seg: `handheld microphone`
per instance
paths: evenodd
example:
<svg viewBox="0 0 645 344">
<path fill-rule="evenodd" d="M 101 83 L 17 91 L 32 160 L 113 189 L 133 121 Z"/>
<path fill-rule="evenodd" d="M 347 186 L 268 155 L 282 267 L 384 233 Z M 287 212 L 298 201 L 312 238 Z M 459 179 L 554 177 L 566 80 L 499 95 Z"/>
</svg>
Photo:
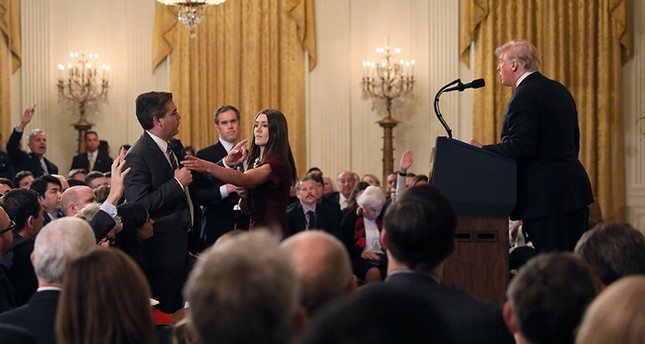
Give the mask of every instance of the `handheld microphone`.
<svg viewBox="0 0 645 344">
<path fill-rule="evenodd" d="M 471 82 L 466 84 L 462 84 L 460 81 L 456 86 L 445 89 L 443 92 L 448 92 L 457 90 L 457 91 L 461 92 L 469 88 L 474 88 L 472 89 L 480 88 L 484 86 L 485 86 L 485 80 L 483 78 L 477 79 L 476 79 Z"/>
</svg>

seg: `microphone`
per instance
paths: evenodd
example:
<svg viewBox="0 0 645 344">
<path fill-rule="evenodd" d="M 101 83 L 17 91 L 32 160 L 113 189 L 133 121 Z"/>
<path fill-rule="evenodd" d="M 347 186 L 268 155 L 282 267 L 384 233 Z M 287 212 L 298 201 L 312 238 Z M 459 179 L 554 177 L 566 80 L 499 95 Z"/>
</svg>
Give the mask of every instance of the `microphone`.
<svg viewBox="0 0 645 344">
<path fill-rule="evenodd" d="M 474 88 L 472 89 L 480 88 L 484 86 L 485 86 L 485 80 L 482 78 L 478 79 L 476 79 L 469 83 L 465 84 L 463 84 L 459 81 L 457 85 L 446 89 L 442 91 L 444 92 L 448 92 L 457 90 L 457 91 L 461 92 L 465 90 L 465 89 Z"/>
</svg>

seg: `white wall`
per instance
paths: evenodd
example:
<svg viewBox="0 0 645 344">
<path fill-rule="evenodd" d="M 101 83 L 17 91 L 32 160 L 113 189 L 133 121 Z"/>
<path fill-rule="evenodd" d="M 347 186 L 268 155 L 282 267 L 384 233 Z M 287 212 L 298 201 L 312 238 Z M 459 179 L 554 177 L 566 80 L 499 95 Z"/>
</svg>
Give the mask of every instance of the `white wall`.
<svg viewBox="0 0 645 344">
<path fill-rule="evenodd" d="M 402 150 L 413 147 L 415 154 L 415 164 L 411 170 L 417 173 L 427 173 L 431 148 L 437 136 L 446 134 L 434 115 L 432 102 L 436 91 L 443 85 L 457 78 L 467 81 L 477 77 L 458 58 L 459 1 L 449 0 L 315 0 L 318 64 L 308 79 L 307 90 L 308 138 L 308 166 L 319 166 L 330 176 L 344 169 L 381 176 L 382 129 L 375 123 L 382 115 L 372 111 L 372 100 L 363 99 L 360 84 L 362 60 L 375 59 L 375 48 L 388 44 L 402 48 L 403 56 L 416 59 L 415 77 L 417 82 L 412 98 L 396 108 L 394 116 L 402 122 L 394 129 L 395 169 Z M 101 62 L 112 65 L 111 85 L 108 104 L 100 105 L 97 114 L 89 117 L 102 138 L 110 142 L 114 152 L 119 145 L 132 142 L 142 133 L 134 113 L 134 98 L 147 90 L 168 90 L 168 66 L 166 62 L 153 74 L 151 70 L 152 33 L 155 1 L 151 0 L 21 0 L 23 66 L 12 78 L 12 117 L 16 123 L 23 108 L 36 103 L 39 108 L 30 128 L 40 127 L 48 132 L 50 147 L 47 155 L 66 173 L 76 148 L 76 131 L 69 125 L 77 120 L 74 114 L 57 102 L 56 80 L 58 64 L 67 62 L 69 51 L 82 50 L 100 53 Z M 624 68 L 628 220 L 640 228 L 645 228 L 645 140 L 641 135 L 645 130 L 645 120 L 635 125 L 637 117 L 645 115 L 645 24 L 634 19 L 635 46 L 634 57 Z M 449 93 L 442 96 L 441 109 L 456 138 L 467 141 L 472 135 L 472 98 L 475 91 L 469 90 L 462 93 Z M 634 18 L 645 17 L 645 4 L 641 1 L 633 1 Z"/>
</svg>

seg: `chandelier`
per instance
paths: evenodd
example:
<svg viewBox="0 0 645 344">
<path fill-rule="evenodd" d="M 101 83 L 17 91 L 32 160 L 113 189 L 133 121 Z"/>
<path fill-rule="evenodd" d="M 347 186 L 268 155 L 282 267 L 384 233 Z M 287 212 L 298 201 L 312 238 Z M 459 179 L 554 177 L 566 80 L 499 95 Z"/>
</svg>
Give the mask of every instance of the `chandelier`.
<svg viewBox="0 0 645 344">
<path fill-rule="evenodd" d="M 84 146 L 80 144 L 84 138 L 84 132 L 92 128 L 93 124 L 87 121 L 86 113 L 88 105 L 99 100 L 107 98 L 107 93 L 109 85 L 109 80 L 110 66 L 103 64 L 99 67 L 98 60 L 99 57 L 97 53 L 70 52 L 70 61 L 67 65 L 63 64 L 58 64 L 58 76 L 57 87 L 59 97 L 78 104 L 79 114 L 79 119 L 76 123 L 72 124 L 79 132 L 79 147 L 78 149 L 81 153 Z M 99 77 L 99 68 L 102 73 Z"/>
<path fill-rule="evenodd" d="M 189 36 L 193 39 L 196 35 L 196 29 L 203 19 L 204 15 L 204 7 L 211 5 L 219 5 L 227 0 L 156 0 L 165 5 L 179 6 L 178 16 L 178 20 L 185 25 L 186 28 L 189 29 Z"/>
</svg>

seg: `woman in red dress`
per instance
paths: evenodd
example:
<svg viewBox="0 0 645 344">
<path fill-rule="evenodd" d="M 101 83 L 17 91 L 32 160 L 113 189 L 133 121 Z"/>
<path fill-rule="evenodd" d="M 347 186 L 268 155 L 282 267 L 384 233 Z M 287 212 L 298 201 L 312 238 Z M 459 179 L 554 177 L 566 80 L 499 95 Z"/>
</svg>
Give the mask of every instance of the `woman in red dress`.
<svg viewBox="0 0 645 344">
<path fill-rule="evenodd" d="M 290 187 L 294 184 L 297 174 L 294 160 L 288 139 L 288 129 L 285 116 L 279 110 L 269 109 L 264 109 L 255 118 L 253 133 L 254 139 L 248 152 L 243 148 L 248 140 L 243 140 L 232 148 L 227 157 L 216 164 L 188 155 L 182 164 L 192 171 L 206 172 L 223 181 L 240 187 L 241 208 L 250 214 L 249 230 L 258 227 L 264 227 L 279 235 L 281 239 L 287 236 L 288 225 L 286 210 L 288 203 Z M 247 168 L 245 172 L 240 172 L 233 168 L 243 162 L 246 158 Z"/>
</svg>

